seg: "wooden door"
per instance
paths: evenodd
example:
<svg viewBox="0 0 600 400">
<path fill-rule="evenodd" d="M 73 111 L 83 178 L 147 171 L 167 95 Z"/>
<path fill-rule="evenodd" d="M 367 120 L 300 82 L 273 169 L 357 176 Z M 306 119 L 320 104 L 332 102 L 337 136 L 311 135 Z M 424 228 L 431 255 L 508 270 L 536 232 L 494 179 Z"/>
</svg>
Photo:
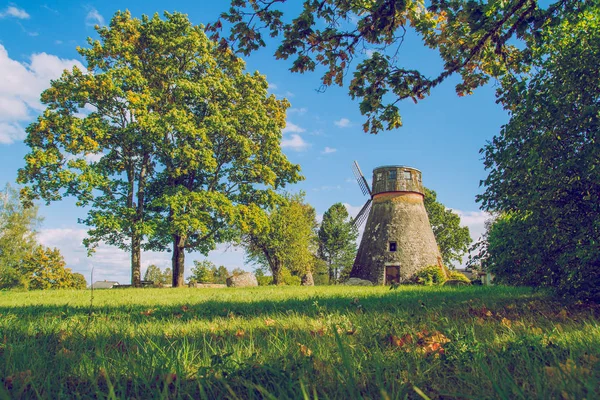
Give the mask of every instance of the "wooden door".
<svg viewBox="0 0 600 400">
<path fill-rule="evenodd" d="M 389 285 L 393 283 L 400 283 L 400 267 L 398 266 L 386 266 L 385 269 L 385 285 Z"/>
</svg>

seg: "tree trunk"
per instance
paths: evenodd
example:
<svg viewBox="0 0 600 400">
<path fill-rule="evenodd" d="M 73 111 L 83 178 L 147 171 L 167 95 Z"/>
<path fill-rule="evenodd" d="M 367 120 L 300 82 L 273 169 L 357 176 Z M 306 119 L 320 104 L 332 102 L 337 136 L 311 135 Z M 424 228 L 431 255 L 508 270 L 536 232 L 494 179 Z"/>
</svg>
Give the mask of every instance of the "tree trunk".
<svg viewBox="0 0 600 400">
<path fill-rule="evenodd" d="M 284 283 L 282 280 L 282 270 L 281 265 L 277 262 L 275 262 L 271 264 L 271 268 L 273 277 L 273 284 L 275 285 L 279 285 Z"/>
<path fill-rule="evenodd" d="M 141 248 L 142 234 L 139 233 L 137 225 L 142 223 L 144 219 L 145 188 L 146 184 L 146 176 L 149 160 L 149 156 L 145 153 L 143 160 L 138 181 L 137 204 L 133 203 L 130 205 L 136 207 L 136 212 L 133 223 L 132 232 L 132 245 L 131 249 L 132 273 L 132 277 L 131 282 L 134 287 L 141 287 Z"/>
<path fill-rule="evenodd" d="M 273 284 L 276 285 L 283 283 L 281 275 L 282 273 L 281 263 L 276 257 L 272 257 L 266 247 L 262 247 L 263 254 L 264 254 L 267 261 L 271 270 L 273 278 Z"/>
<path fill-rule="evenodd" d="M 132 235 L 131 256 L 131 266 L 132 270 L 131 281 L 132 286 L 137 287 L 141 287 L 141 241 L 139 236 L 135 231 Z"/>
<path fill-rule="evenodd" d="M 334 286 L 335 282 L 333 267 L 331 260 L 328 260 L 328 264 L 329 280 L 329 284 Z"/>
<path fill-rule="evenodd" d="M 173 235 L 173 245 L 172 268 L 172 287 L 180 287 L 184 286 L 184 276 L 185 254 L 185 241 L 183 237 L 178 235 Z"/>
</svg>

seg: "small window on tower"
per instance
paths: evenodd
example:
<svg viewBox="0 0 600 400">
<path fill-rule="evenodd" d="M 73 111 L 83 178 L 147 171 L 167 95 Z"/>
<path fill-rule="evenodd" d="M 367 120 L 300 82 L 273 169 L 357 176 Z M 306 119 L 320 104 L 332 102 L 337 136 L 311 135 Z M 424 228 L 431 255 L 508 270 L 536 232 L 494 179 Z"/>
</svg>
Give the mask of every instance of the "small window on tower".
<svg viewBox="0 0 600 400">
<path fill-rule="evenodd" d="M 418 179 L 418 182 L 421 183 L 422 181 L 422 176 L 419 172 L 417 175 Z"/>
<path fill-rule="evenodd" d="M 393 170 L 389 171 L 389 179 L 392 180 L 396 180 L 397 175 L 397 171 L 396 170 Z"/>
<path fill-rule="evenodd" d="M 395 252 L 397 249 L 397 243 L 395 242 L 389 242 L 389 251 L 391 252 Z"/>
<path fill-rule="evenodd" d="M 383 176 L 382 177 L 382 173 L 377 173 L 376 176 L 376 180 L 379 181 L 381 180 Z"/>
<path fill-rule="evenodd" d="M 409 180 L 413 179 L 411 177 L 411 172 L 409 171 L 404 171 L 404 179 Z"/>
</svg>

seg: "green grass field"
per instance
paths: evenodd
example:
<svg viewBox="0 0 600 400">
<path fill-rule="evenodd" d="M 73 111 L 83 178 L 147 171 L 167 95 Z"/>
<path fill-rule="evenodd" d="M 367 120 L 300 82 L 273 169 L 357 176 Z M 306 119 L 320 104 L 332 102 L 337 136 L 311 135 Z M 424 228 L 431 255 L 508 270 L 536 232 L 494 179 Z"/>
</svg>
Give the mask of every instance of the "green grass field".
<svg viewBox="0 0 600 400">
<path fill-rule="evenodd" d="M 268 398 L 273 399 L 296 398 L 371 398 L 560 399 L 600 398 L 600 308 L 574 304 L 567 307 L 543 294 L 520 288 L 486 287 L 449 288 L 408 286 L 392 291 L 385 287 L 263 287 L 248 289 L 131 289 L 95 291 L 91 302 L 89 291 L 0 292 L 0 398 Z"/>
</svg>

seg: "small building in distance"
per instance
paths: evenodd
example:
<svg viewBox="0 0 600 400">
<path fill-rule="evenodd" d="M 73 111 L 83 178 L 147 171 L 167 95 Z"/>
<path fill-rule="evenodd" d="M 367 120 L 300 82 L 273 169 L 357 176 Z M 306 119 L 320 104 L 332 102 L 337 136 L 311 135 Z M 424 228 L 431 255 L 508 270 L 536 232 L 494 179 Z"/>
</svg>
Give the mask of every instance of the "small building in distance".
<svg viewBox="0 0 600 400">
<path fill-rule="evenodd" d="M 117 286 L 120 286 L 119 282 L 113 281 L 109 281 L 106 280 L 102 281 L 96 281 L 96 282 L 92 284 L 91 288 L 94 289 L 111 289 Z"/>
</svg>

